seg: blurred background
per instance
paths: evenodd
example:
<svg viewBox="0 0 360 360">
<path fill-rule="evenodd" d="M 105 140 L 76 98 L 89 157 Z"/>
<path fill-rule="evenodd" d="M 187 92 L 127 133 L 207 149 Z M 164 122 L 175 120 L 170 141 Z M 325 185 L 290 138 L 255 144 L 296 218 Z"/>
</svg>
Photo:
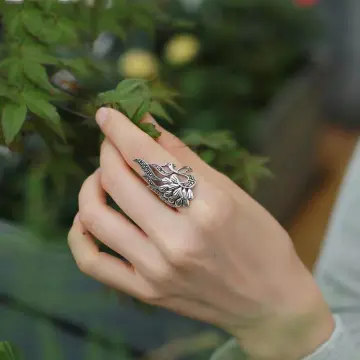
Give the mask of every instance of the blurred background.
<svg viewBox="0 0 360 360">
<path fill-rule="evenodd" d="M 151 308 L 88 279 L 78 271 L 66 246 L 66 235 L 77 209 L 77 195 L 83 181 L 96 167 L 101 138 L 93 121 L 94 107 L 90 96 L 114 88 L 123 78 L 149 79 L 162 106 L 153 110 L 159 121 L 189 144 L 203 159 L 229 176 L 265 206 L 289 231 L 301 258 L 309 269 L 313 267 L 326 232 L 327 224 L 360 132 L 360 21 L 360 3 L 356 0 L 201 0 L 93 1 L 58 4 L 49 0 L 49 7 L 31 4 L 21 10 L 22 1 L 4 2 L 1 6 L 0 107 L 9 96 L 2 86 L 19 79 L 19 68 L 14 67 L 13 39 L 23 39 L 31 53 L 26 59 L 44 67 L 45 73 L 34 67 L 24 75 L 30 86 L 37 86 L 42 106 L 31 108 L 16 134 L 2 123 L 0 153 L 0 340 L 9 340 L 19 348 L 25 359 L 47 360 L 73 359 L 80 360 L 149 358 L 163 359 L 208 358 L 214 348 L 228 337 L 210 326 L 158 309 Z M 60 116 L 68 141 L 61 141 L 57 128 L 38 125 L 37 119 L 48 119 L 50 102 Z M 39 27 L 39 18 L 47 12 L 64 20 L 62 35 L 53 40 L 45 22 Z M 59 100 L 39 92 L 48 86 L 47 76 L 51 85 L 73 97 Z M 23 25 L 15 22 L 14 11 L 29 12 Z M 74 33 L 81 34 L 73 41 Z"/>
</svg>

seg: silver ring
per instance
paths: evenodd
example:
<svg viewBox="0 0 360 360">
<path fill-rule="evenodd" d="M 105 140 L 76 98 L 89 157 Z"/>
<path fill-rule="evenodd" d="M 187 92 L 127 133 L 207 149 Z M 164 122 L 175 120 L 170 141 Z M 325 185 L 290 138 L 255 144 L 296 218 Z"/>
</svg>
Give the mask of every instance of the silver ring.
<svg viewBox="0 0 360 360">
<path fill-rule="evenodd" d="M 190 206 L 190 201 L 194 199 L 193 189 L 197 182 L 194 176 L 189 174 L 193 171 L 191 168 L 187 166 L 180 169 L 176 169 L 176 165 L 172 163 L 167 163 L 166 165 L 162 166 L 154 164 L 149 164 L 142 159 L 135 159 L 134 161 L 140 165 L 144 173 L 143 177 L 152 191 L 157 194 L 160 199 L 168 205 L 174 208 L 179 208 L 183 207 L 186 208 Z"/>
</svg>

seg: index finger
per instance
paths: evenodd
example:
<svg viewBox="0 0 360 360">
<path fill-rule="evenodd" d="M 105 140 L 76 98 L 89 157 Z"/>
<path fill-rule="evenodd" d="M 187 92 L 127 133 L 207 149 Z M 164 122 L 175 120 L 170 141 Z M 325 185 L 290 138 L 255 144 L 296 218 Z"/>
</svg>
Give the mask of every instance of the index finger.
<svg viewBox="0 0 360 360">
<path fill-rule="evenodd" d="M 183 164 L 146 133 L 141 130 L 126 117 L 122 114 L 112 109 L 103 108 L 98 111 L 96 118 L 99 125 L 106 136 L 119 151 L 129 166 L 134 169 L 137 173 L 141 173 L 141 168 L 134 160 L 141 159 L 150 164 L 164 165 L 170 163 L 176 164 L 177 168 L 181 168 Z M 206 185 L 203 181 L 201 186 L 197 186 L 195 190 L 196 194 L 196 202 L 198 207 L 205 199 Z"/>
<path fill-rule="evenodd" d="M 176 162 L 175 158 L 158 144 L 148 135 L 140 129 L 124 115 L 117 111 L 110 108 L 101 108 L 96 115 L 96 119 L 98 124 L 105 135 L 120 152 L 130 167 L 134 168 L 135 171 L 139 168 L 134 164 L 134 160 L 138 158 L 151 161 L 160 164 L 166 163 L 170 161 Z"/>
</svg>

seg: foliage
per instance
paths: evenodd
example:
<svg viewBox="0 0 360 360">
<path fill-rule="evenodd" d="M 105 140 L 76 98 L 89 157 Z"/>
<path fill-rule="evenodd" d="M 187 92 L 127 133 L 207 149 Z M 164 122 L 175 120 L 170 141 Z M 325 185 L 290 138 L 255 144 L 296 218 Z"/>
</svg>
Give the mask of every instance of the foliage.
<svg viewBox="0 0 360 360">
<path fill-rule="evenodd" d="M 16 354 L 14 349 L 13 348 L 10 344 L 11 343 L 6 342 L 2 341 L 4 342 L 0 342 L 0 360 L 18 360 L 19 358 Z"/>
<path fill-rule="evenodd" d="M 161 134 L 151 125 L 138 124 L 146 111 L 170 120 L 162 105 L 162 101 L 170 102 L 172 94 L 163 86 L 161 96 L 152 92 L 152 83 L 143 80 L 129 79 L 124 81 L 117 75 L 115 63 L 102 61 L 95 57 L 90 50 L 94 41 L 102 31 L 108 30 L 123 38 L 134 29 L 144 28 L 148 32 L 153 32 L 158 18 L 163 17 L 157 5 L 139 1 L 135 2 L 124 0 L 114 2 L 112 9 L 106 6 L 107 1 L 98 0 L 91 6 L 87 6 L 85 1 L 62 3 L 50 0 L 35 0 L 18 3 L 2 3 L 0 10 L 3 26 L 3 41 L 1 45 L 0 78 L 0 107 L 1 113 L 0 144 L 7 144 L 13 151 L 23 150 L 25 172 L 23 181 L 20 185 L 24 194 L 20 200 L 25 206 L 22 217 L 35 227 L 42 228 L 47 224 L 57 224 L 59 215 L 50 203 L 43 204 L 40 199 L 59 200 L 60 209 L 70 184 L 80 184 L 96 165 L 97 150 L 101 137 L 94 120 L 96 109 L 101 106 L 109 106 L 122 111 L 151 136 L 156 138 Z M 109 74 L 120 83 L 114 90 L 98 93 Z M 59 71 L 71 71 L 70 85 L 67 81 L 54 81 Z M 31 158 L 26 156 L 27 145 L 28 141 L 37 143 L 37 151 L 33 152 Z M 100 79 L 96 84 L 91 82 L 92 78 Z M 46 186 L 50 179 L 52 186 Z M 14 204 L 10 203 L 9 207 L 14 209 Z"/>
<path fill-rule="evenodd" d="M 0 11 L 3 27 L 3 39 L 0 50 L 0 108 L 1 112 L 0 143 L 7 144 L 12 151 L 22 151 L 21 167 L 14 172 L 6 173 L 2 187 L 9 186 L 1 200 L 2 216 L 24 222 L 33 229 L 44 234 L 67 228 L 76 209 L 76 193 L 86 176 L 94 170 L 98 163 L 98 148 L 102 137 L 94 120 L 94 115 L 99 106 L 108 106 L 123 112 L 144 131 L 156 139 L 162 134 L 152 125 L 139 122 L 148 111 L 160 119 L 172 123 L 172 118 L 180 109 L 175 101 L 180 95 L 160 79 L 172 80 L 166 71 L 159 77 L 148 79 L 125 79 L 118 71 L 117 59 L 99 58 L 92 52 L 94 41 L 105 31 L 109 31 L 119 37 L 124 45 L 131 40 L 132 34 L 144 34 L 154 38 L 159 25 L 169 27 L 169 17 L 156 2 L 121 0 L 114 2 L 111 8 L 106 0 L 96 0 L 92 6 L 87 6 L 85 0 L 64 3 L 53 0 L 33 0 L 20 3 L 1 2 Z M 201 151 L 204 160 L 223 171 L 248 190 L 253 190 L 257 178 L 267 174 L 256 157 L 252 157 L 239 147 L 229 133 L 231 147 L 216 143 L 223 135 L 223 130 L 215 130 L 203 136 L 211 139 L 205 143 L 188 143 L 197 151 Z M 173 127 L 181 136 L 184 122 L 178 121 Z M 187 22 L 178 21 L 170 25 L 189 28 Z M 192 117 L 193 108 L 189 107 L 189 115 L 181 111 L 182 117 Z M 198 96 L 189 92 L 189 96 Z"/>
<path fill-rule="evenodd" d="M 193 130 L 184 135 L 184 141 L 197 151 L 202 159 L 207 162 L 213 164 L 214 167 L 223 169 L 235 182 L 243 184 L 251 192 L 255 190 L 257 180 L 262 177 L 272 177 L 271 173 L 265 166 L 268 161 L 265 157 L 251 155 L 244 149 L 239 148 L 233 136 L 229 131 L 207 132 Z"/>
<path fill-rule="evenodd" d="M 166 66 L 163 71 L 180 93 L 185 95 L 182 102 L 183 107 L 187 109 L 188 115 L 184 117 L 174 113 L 175 122 L 184 127 L 196 128 L 202 131 L 213 131 L 219 129 L 228 129 L 234 133 L 238 142 L 245 147 L 251 146 L 252 139 L 256 136 L 256 123 L 262 117 L 262 113 L 275 94 L 288 78 L 310 62 L 310 46 L 316 35 L 312 10 L 296 7 L 291 0 L 204 0 L 198 12 L 188 12 L 179 1 L 172 1 L 171 10 L 198 24 L 192 29 L 188 29 L 184 38 L 184 32 L 173 31 L 158 44 L 159 52 L 163 54 Z M 178 45 L 178 51 L 173 51 L 175 41 Z M 183 39 L 179 44 L 179 35 L 182 35 Z M 182 57 L 179 53 L 181 47 Z M 199 50 L 194 52 L 194 47 Z"/>
<path fill-rule="evenodd" d="M 156 10 L 148 6 L 139 7 L 138 3 L 123 1 L 118 1 L 114 3 L 115 8 L 107 8 L 104 1 L 97 0 L 92 8 L 78 2 L 74 2 L 59 4 L 55 1 L 26 1 L 20 4 L 9 4 L 2 9 L 5 36 L 2 52 L 3 59 L 0 64 L 2 82 L 0 90 L 0 96 L 2 112 L 2 125 L 4 141 L 8 144 L 12 144 L 23 127 L 28 131 L 38 131 L 46 138 L 48 145 L 52 141 L 66 140 L 68 135 L 56 106 L 56 102 L 67 101 L 84 101 L 57 88 L 50 81 L 46 65 L 51 65 L 52 74 L 60 69 L 67 69 L 80 77 L 90 75 L 96 64 L 92 59 L 83 56 L 87 48 L 101 31 L 110 30 L 119 35 L 124 36 L 125 32 L 118 23 L 120 19 L 129 26 L 142 20 L 147 27 L 152 13 Z M 118 87 L 114 94 L 118 96 L 109 103 L 117 106 L 120 101 L 124 101 L 123 106 L 132 108 L 130 114 L 138 117 L 152 108 L 142 105 L 151 101 L 151 91 L 135 94 L 136 83 L 133 89 L 121 91 Z M 58 56 L 57 52 L 60 46 L 66 46 L 67 50 L 76 48 L 80 56 L 68 59 Z M 96 99 L 89 97 L 83 105 L 92 115 L 96 109 L 95 104 Z M 138 114 L 133 114 L 135 107 L 144 107 Z M 91 27 L 86 32 L 86 20 L 90 20 Z M 99 101 L 98 106 L 107 103 Z M 153 129 L 143 129 L 147 132 Z"/>
</svg>

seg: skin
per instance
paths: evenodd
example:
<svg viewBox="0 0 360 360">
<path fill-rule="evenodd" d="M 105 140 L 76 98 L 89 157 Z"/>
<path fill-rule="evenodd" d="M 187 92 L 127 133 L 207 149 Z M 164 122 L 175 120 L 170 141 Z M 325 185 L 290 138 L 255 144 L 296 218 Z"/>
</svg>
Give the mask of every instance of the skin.
<svg viewBox="0 0 360 360">
<path fill-rule="evenodd" d="M 175 312 L 213 324 L 235 336 L 251 360 L 298 360 L 313 352 L 331 337 L 334 326 L 333 317 L 313 278 L 297 256 L 289 236 L 270 214 L 228 178 L 210 167 L 173 135 L 161 128 L 162 136 L 156 141 L 140 130 L 123 115 L 111 109 L 100 109 L 97 115 L 97 121 L 106 138 L 101 148 L 100 169 L 86 180 L 79 195 L 79 210 L 68 238 L 70 248 L 81 271 L 108 285 L 148 303 L 169 309 Z M 195 197 L 189 208 L 174 210 L 162 202 L 145 185 L 141 177 L 141 167 L 133 161 L 137 158 L 160 165 L 172 162 L 179 168 L 185 165 L 193 168 L 198 183 L 194 189 Z M 98 250 L 94 237 L 130 261 L 130 266 L 118 259 Z M 133 222 L 106 205 L 105 197 L 107 192 Z M 144 121 L 156 123 L 151 116 L 147 115 Z"/>
</svg>

